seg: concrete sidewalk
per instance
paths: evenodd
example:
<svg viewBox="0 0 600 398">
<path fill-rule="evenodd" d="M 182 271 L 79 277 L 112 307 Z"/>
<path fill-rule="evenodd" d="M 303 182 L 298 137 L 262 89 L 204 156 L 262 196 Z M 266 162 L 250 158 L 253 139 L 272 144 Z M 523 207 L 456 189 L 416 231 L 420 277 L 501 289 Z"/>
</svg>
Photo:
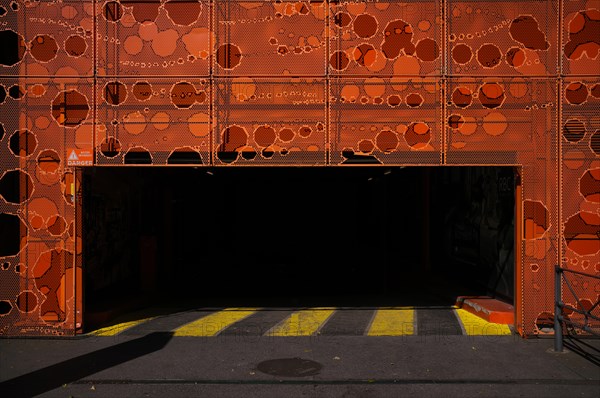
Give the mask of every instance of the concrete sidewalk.
<svg viewBox="0 0 600 398">
<path fill-rule="evenodd" d="M 172 337 L 172 333 L 154 332 L 143 336 L 85 337 L 69 339 L 0 339 L 0 397 L 36 396 L 51 397 L 325 397 L 396 397 L 403 396 L 438 397 L 598 397 L 600 393 L 600 367 L 576 352 L 553 353 L 553 339 L 523 339 L 518 336 L 410 336 L 388 337 L 343 336 L 287 337 L 245 336 L 219 336 L 207 338 Z M 580 344 L 598 358 L 600 340 L 585 340 Z"/>
</svg>

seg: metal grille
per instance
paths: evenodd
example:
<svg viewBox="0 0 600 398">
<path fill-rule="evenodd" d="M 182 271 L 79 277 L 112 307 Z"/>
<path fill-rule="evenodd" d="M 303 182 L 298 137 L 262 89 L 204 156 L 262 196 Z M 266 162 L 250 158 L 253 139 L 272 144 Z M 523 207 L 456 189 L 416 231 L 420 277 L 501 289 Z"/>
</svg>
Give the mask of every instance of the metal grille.
<svg viewBox="0 0 600 398">
<path fill-rule="evenodd" d="M 598 17 L 592 1 L 384 1 L 324 2 L 176 1 L 18 1 L 0 0 L 3 50 L 0 74 L 0 230 L 10 231 L 0 245 L 0 335 L 73 333 L 81 327 L 81 198 L 80 165 L 204 165 L 217 166 L 332 165 L 519 165 L 522 172 L 521 268 L 517 288 L 517 328 L 522 335 L 545 333 L 553 311 L 553 265 L 561 259 L 563 266 L 597 274 L 600 270 L 598 260 L 598 178 L 600 145 L 598 40 L 589 21 Z M 576 293 L 594 302 L 599 286 L 581 283 Z"/>
</svg>

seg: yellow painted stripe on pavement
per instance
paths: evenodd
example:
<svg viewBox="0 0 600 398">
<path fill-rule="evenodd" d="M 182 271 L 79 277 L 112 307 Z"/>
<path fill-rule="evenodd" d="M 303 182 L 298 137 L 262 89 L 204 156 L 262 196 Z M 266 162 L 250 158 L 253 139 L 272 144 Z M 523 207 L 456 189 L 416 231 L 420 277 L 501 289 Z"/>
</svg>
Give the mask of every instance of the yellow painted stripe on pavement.
<svg viewBox="0 0 600 398">
<path fill-rule="evenodd" d="M 508 325 L 492 323 L 485 320 L 463 309 L 454 309 L 460 320 L 467 335 L 510 335 L 512 333 Z"/>
<path fill-rule="evenodd" d="M 151 320 L 156 317 L 149 317 L 143 319 L 126 322 L 121 323 L 102 328 L 89 333 L 89 335 L 96 336 L 113 336 L 142 323 Z"/>
<path fill-rule="evenodd" d="M 307 336 L 314 335 L 327 320 L 335 311 L 335 309 L 327 308 L 314 308 L 295 312 L 285 319 L 279 324 L 270 329 L 265 335 L 272 336 Z"/>
<path fill-rule="evenodd" d="M 398 307 L 400 308 L 388 309 L 378 309 L 372 321 L 367 334 L 370 336 L 391 336 L 414 335 L 414 326 L 415 316 L 414 309 L 406 307 Z"/>
<path fill-rule="evenodd" d="M 209 336 L 214 336 L 226 328 L 239 321 L 255 313 L 257 309 L 251 308 L 228 308 L 204 317 L 178 328 L 174 332 L 174 336 L 200 336 L 204 337 Z"/>
</svg>

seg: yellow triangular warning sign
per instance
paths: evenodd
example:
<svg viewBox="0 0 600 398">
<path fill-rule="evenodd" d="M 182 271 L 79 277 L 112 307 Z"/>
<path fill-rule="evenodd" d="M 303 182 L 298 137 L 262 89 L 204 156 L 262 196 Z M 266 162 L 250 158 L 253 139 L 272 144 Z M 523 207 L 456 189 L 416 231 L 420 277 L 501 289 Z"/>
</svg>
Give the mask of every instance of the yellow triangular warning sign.
<svg viewBox="0 0 600 398">
<path fill-rule="evenodd" d="M 69 155 L 68 160 L 71 160 L 75 161 L 79 160 L 79 158 L 76 153 L 75 150 L 72 150 L 71 154 Z"/>
</svg>

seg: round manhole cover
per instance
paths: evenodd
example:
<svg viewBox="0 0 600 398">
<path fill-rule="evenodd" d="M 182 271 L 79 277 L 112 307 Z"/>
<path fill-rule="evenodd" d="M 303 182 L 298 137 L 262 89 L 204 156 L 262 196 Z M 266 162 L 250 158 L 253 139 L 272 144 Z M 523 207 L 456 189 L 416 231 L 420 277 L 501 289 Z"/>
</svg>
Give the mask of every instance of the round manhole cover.
<svg viewBox="0 0 600 398">
<path fill-rule="evenodd" d="M 279 359 L 274 359 L 261 362 L 257 366 L 257 370 L 264 373 L 275 376 L 296 377 L 313 376 L 318 374 L 322 368 L 322 364 L 311 360 L 299 358 L 283 358 Z"/>
</svg>

